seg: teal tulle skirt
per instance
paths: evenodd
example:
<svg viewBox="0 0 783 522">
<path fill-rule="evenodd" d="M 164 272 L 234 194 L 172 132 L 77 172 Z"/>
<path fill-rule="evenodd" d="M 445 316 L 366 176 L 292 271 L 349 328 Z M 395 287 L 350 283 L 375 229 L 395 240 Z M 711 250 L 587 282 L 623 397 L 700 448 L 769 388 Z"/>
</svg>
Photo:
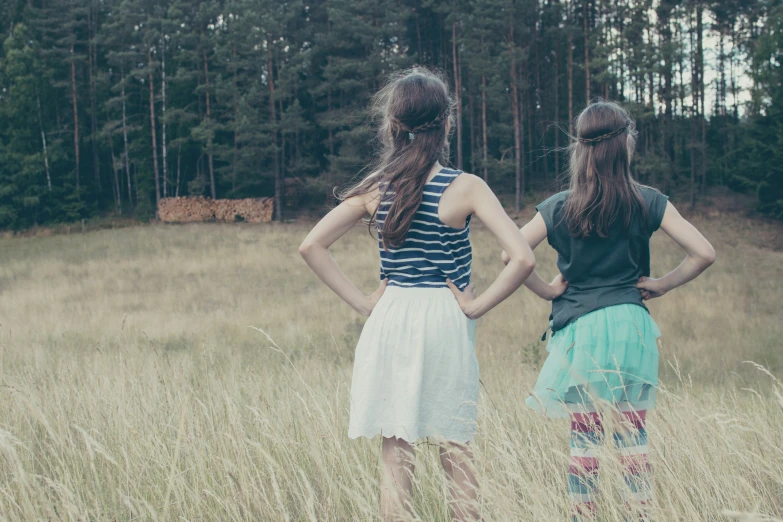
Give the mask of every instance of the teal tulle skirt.
<svg viewBox="0 0 783 522">
<path fill-rule="evenodd" d="M 623 410 L 648 410 L 654 408 L 658 383 L 658 351 L 657 340 L 661 335 L 658 327 L 646 309 L 635 304 L 621 304 L 598 310 L 583 316 L 552 335 L 547 346 L 548 355 L 531 396 L 525 401 L 528 406 L 549 417 L 567 417 L 574 412 L 595 411 L 603 406 L 616 407 Z"/>
</svg>

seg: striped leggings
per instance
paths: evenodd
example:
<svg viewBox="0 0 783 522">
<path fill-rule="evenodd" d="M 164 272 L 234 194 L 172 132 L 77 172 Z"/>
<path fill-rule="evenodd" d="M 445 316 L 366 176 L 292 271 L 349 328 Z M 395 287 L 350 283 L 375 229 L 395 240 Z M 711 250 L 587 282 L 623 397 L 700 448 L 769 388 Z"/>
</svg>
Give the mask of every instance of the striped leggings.
<svg viewBox="0 0 783 522">
<path fill-rule="evenodd" d="M 572 413 L 571 418 L 570 464 L 568 478 L 569 492 L 572 503 L 572 519 L 576 521 L 593 518 L 596 510 L 596 497 L 598 490 L 598 458 L 595 450 L 604 440 L 603 417 L 601 413 Z M 620 456 L 624 480 L 626 486 L 624 496 L 626 507 L 641 517 L 644 512 L 644 506 L 652 500 L 651 473 L 648 457 L 646 422 L 646 410 L 617 412 L 615 420 L 615 428 L 612 434 L 613 443 Z"/>
</svg>

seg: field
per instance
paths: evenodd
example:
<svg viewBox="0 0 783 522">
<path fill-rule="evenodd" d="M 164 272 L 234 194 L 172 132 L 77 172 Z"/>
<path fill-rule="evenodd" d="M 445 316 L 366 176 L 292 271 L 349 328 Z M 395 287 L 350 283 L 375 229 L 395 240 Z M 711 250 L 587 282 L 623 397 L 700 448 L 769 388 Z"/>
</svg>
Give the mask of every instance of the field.
<svg viewBox="0 0 783 522">
<path fill-rule="evenodd" d="M 61 236 L 2 239 L 0 250 L 0 520 L 76 520 L 85 521 L 180 520 L 361 521 L 377 519 L 379 440 L 349 441 L 346 434 L 352 352 L 364 321 L 317 281 L 295 251 L 309 225 L 209 225 L 153 226 Z M 783 376 L 782 252 L 773 248 L 783 231 L 778 225 L 721 215 L 694 220 L 716 247 L 719 260 L 701 279 L 650 304 L 664 335 L 661 350 L 662 391 L 658 410 L 650 416 L 651 457 L 655 471 L 654 520 L 783 520 L 783 386 L 773 376 Z M 567 423 L 540 419 L 523 404 L 546 351 L 541 341 L 549 306 L 523 289 L 479 322 L 477 350 L 483 382 L 476 456 L 482 491 L 482 511 L 486 521 L 557 521 L 566 519 Z M 449 520 L 435 447 L 420 444 L 415 489 L 415 514 L 424 521 Z M 377 253 L 366 228 L 357 227 L 335 249 L 335 256 L 356 283 L 369 292 L 376 287 Z M 476 282 L 481 290 L 501 268 L 496 241 L 478 225 L 474 231 Z M 619 469 L 609 457 L 603 468 L 600 520 L 623 521 Z M 657 276 L 677 265 L 683 254 L 660 233 L 654 239 L 653 271 Z M 554 252 L 542 246 L 537 253 L 541 273 L 554 273 Z"/>
</svg>

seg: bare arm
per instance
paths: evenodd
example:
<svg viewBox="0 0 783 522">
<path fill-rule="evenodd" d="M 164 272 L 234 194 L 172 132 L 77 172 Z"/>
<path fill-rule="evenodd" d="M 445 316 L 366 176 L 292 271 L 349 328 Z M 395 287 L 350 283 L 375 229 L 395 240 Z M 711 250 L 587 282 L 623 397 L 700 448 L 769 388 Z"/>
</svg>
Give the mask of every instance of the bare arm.
<svg viewBox="0 0 783 522">
<path fill-rule="evenodd" d="M 641 290 L 643 298 L 646 300 L 661 296 L 673 289 L 683 285 L 694 279 L 715 262 L 715 249 L 698 230 L 680 215 L 678 211 L 670 202 L 667 205 L 660 228 L 688 253 L 682 263 L 674 270 L 660 279 L 642 278 L 636 286 Z"/>
<path fill-rule="evenodd" d="M 474 319 L 482 316 L 516 291 L 533 271 L 535 266 L 535 258 L 531 249 L 494 194 L 484 181 L 472 175 L 470 186 L 466 188 L 466 196 L 469 200 L 471 210 L 497 238 L 509 256 L 508 264 L 486 291 L 474 300 L 469 292 L 461 292 L 449 280 L 449 285 L 466 315 Z"/>
<path fill-rule="evenodd" d="M 544 300 L 550 301 L 558 297 L 564 293 L 567 288 L 568 283 L 564 280 L 562 274 L 558 274 L 551 284 L 544 281 L 535 270 L 528 279 L 524 283 L 527 288 Z M 521 229 L 522 235 L 534 250 L 547 236 L 547 231 L 546 224 L 539 212 L 536 216 Z"/>
<path fill-rule="evenodd" d="M 387 281 L 383 281 L 377 291 L 368 297 L 355 286 L 342 271 L 330 253 L 329 248 L 368 213 L 367 206 L 375 195 L 370 194 L 362 196 L 357 196 L 346 200 L 326 215 L 311 231 L 299 247 L 299 252 L 310 267 L 322 281 L 355 310 L 362 315 L 369 316 L 384 290 Z"/>
</svg>

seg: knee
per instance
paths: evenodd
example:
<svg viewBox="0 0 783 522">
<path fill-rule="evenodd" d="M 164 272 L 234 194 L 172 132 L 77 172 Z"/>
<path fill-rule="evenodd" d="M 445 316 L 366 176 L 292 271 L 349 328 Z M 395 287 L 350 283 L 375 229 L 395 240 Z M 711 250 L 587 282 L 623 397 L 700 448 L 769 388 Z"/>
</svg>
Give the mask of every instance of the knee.
<svg viewBox="0 0 783 522">
<path fill-rule="evenodd" d="M 387 465 L 410 465 L 414 460 L 413 449 L 410 444 L 403 440 L 390 438 L 383 438 L 382 454 L 383 460 Z"/>
<path fill-rule="evenodd" d="M 448 444 L 450 445 L 441 447 L 440 454 L 440 460 L 445 472 L 450 476 L 454 476 L 455 474 L 460 472 L 466 475 L 471 473 L 472 460 L 472 456 L 469 449 L 465 446 L 454 444 Z"/>
</svg>

